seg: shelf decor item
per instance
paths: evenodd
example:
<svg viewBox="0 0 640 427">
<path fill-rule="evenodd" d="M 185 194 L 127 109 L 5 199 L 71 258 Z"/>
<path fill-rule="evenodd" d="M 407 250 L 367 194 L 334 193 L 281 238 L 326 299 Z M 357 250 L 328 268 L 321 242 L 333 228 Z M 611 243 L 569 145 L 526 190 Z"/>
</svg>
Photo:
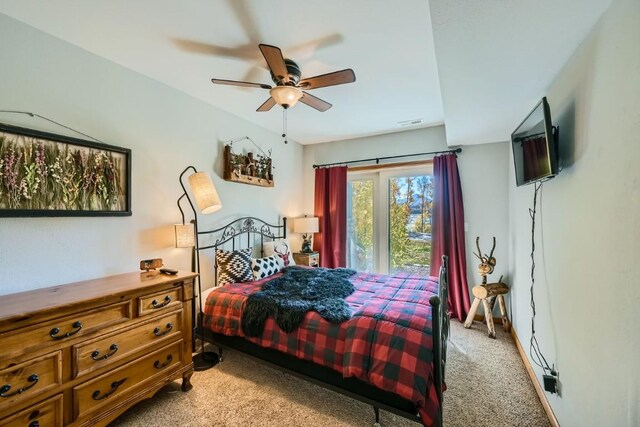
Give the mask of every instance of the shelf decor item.
<svg viewBox="0 0 640 427">
<path fill-rule="evenodd" d="M 0 217 L 91 216 L 131 216 L 131 150 L 100 143 L 13 126 L 0 124 Z"/>
<path fill-rule="evenodd" d="M 264 155 L 255 155 L 251 152 L 245 154 L 237 154 L 233 152 L 233 143 L 245 139 L 252 141 L 249 137 L 245 137 L 232 141 L 224 147 L 224 179 L 228 181 L 260 186 L 267 187 L 274 187 L 274 182 L 272 170 L 273 169 L 270 149 L 268 154 L 263 152 L 254 142 L 254 144 Z"/>
</svg>

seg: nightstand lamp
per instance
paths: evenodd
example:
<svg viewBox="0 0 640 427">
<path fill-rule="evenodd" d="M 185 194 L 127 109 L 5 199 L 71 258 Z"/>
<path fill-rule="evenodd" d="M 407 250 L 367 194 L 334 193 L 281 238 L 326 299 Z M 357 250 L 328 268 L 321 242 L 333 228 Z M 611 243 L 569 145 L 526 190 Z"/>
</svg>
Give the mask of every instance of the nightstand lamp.
<svg viewBox="0 0 640 427">
<path fill-rule="evenodd" d="M 313 233 L 317 233 L 319 230 L 319 222 L 317 217 L 305 217 L 294 219 L 294 232 L 302 234 L 303 241 L 301 249 L 301 253 L 312 253 L 312 243 Z"/>
</svg>

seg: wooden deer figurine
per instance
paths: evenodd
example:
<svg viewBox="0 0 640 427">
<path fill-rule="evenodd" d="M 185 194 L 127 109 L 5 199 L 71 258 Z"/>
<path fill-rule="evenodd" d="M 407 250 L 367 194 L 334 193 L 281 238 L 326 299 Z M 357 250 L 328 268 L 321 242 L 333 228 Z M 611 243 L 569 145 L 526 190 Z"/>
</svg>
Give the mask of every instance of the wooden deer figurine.
<svg viewBox="0 0 640 427">
<path fill-rule="evenodd" d="M 493 272 L 496 264 L 496 260 L 493 255 L 496 245 L 496 240 L 493 236 L 493 246 L 488 256 L 485 252 L 483 256 L 479 243 L 479 235 L 476 239 L 476 244 L 478 252 L 474 253 L 480 261 L 478 268 L 478 272 L 482 278 L 482 284 L 474 287 L 471 291 L 475 297 L 463 327 L 468 328 L 472 325 L 477 310 L 481 302 L 483 304 L 489 337 L 494 338 L 496 337 L 492 313 L 496 298 L 498 301 L 502 318 L 503 330 L 508 331 L 510 327 L 510 323 L 506 313 L 506 307 L 503 295 L 508 292 L 508 286 L 502 282 L 502 275 L 497 283 L 487 283 L 487 276 Z"/>
</svg>

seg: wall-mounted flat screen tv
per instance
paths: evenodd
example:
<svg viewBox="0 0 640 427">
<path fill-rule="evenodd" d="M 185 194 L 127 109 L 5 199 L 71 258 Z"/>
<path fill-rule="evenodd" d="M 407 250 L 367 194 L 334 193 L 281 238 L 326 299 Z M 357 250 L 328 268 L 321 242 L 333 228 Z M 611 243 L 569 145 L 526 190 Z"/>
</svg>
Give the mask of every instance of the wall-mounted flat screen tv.
<svg viewBox="0 0 640 427">
<path fill-rule="evenodd" d="M 557 129 L 552 126 L 550 110 L 546 97 L 542 99 L 511 135 L 517 187 L 520 186 L 549 179 L 558 174 L 557 143 L 556 145 Z"/>
</svg>

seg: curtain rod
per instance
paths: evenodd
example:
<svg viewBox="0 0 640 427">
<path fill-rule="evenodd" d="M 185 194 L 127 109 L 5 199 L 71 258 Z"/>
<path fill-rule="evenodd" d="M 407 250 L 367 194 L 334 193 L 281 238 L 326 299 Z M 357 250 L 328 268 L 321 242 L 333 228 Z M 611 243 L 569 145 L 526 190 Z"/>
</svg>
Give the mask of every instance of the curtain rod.
<svg viewBox="0 0 640 427">
<path fill-rule="evenodd" d="M 450 150 L 439 151 L 419 153 L 402 155 L 379 157 L 366 159 L 347 161 L 313 165 L 313 168 L 318 168 L 339 165 L 345 165 L 349 164 L 374 161 L 379 165 L 380 160 L 384 160 L 400 158 L 417 156 L 430 155 L 434 155 L 448 153 L 462 153 L 462 148 L 458 147 L 458 148 Z"/>
</svg>

